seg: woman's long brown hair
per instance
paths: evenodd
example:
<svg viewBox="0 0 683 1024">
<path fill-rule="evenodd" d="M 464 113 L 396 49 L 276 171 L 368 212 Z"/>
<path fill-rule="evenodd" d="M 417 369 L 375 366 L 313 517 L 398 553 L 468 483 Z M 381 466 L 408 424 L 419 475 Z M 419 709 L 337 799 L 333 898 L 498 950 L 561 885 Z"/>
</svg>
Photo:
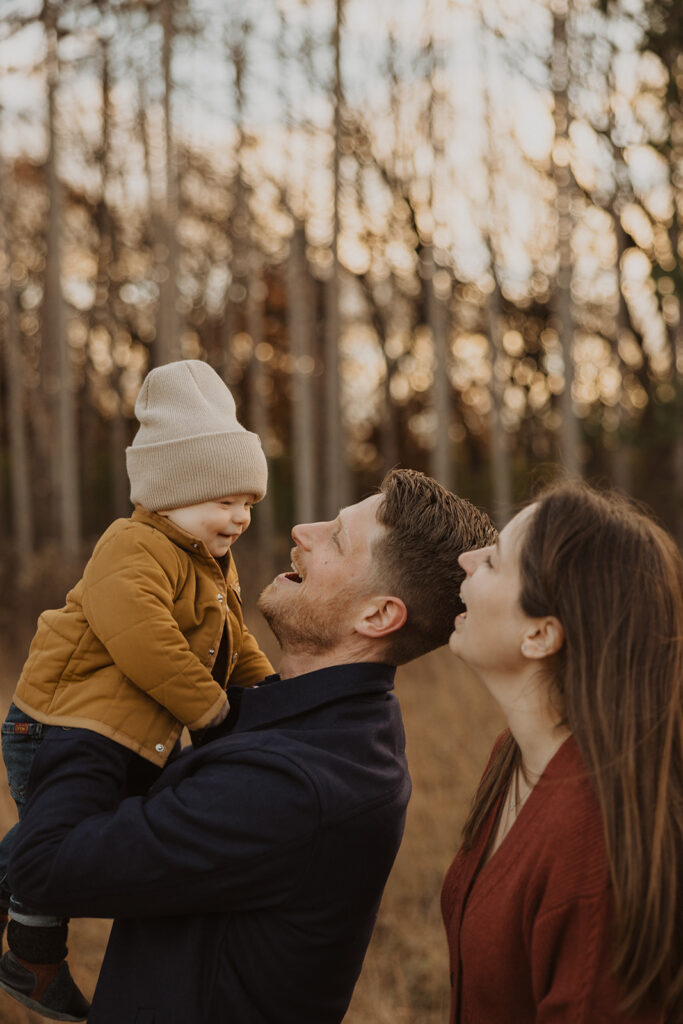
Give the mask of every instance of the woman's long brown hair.
<svg viewBox="0 0 683 1024">
<path fill-rule="evenodd" d="M 623 982 L 626 1012 L 652 1004 L 663 1009 L 665 1022 L 683 1020 L 683 558 L 669 534 L 619 496 L 600 494 L 580 484 L 563 483 L 542 495 L 522 541 L 520 605 L 529 617 L 556 616 L 564 627 L 565 643 L 550 667 L 554 695 L 592 776 L 602 814 L 614 902 L 614 970 Z M 510 736 L 498 747 L 476 796 L 464 830 L 464 843 L 469 847 L 499 793 L 505 788 L 520 754 Z"/>
</svg>

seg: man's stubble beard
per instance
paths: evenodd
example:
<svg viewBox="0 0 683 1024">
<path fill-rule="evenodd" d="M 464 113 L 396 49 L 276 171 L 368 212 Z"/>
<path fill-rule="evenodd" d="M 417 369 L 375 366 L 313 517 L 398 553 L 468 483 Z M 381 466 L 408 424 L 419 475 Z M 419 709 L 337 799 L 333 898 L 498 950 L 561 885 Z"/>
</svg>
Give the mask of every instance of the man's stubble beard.
<svg viewBox="0 0 683 1024">
<path fill-rule="evenodd" d="M 293 593 L 289 599 L 277 590 L 287 584 L 270 583 L 262 592 L 257 604 L 278 642 L 283 652 L 315 654 L 328 651 L 336 646 L 344 635 L 342 624 L 345 618 L 344 613 L 348 606 L 350 593 L 343 589 L 325 602 L 309 602 L 302 596 Z"/>
</svg>

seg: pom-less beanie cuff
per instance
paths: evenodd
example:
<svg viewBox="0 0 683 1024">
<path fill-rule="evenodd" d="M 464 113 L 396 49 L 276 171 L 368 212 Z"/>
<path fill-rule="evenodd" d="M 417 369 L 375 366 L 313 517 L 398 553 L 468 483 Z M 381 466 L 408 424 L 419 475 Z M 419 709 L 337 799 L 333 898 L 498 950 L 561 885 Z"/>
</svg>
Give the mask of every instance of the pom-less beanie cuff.
<svg viewBox="0 0 683 1024">
<path fill-rule="evenodd" d="M 253 494 L 258 501 L 265 495 L 267 481 L 267 465 L 258 436 L 245 430 L 237 420 L 234 399 L 224 382 L 208 364 L 199 360 L 185 360 L 166 364 L 151 370 L 144 380 L 135 404 L 135 412 L 140 424 L 131 446 L 126 450 L 127 468 L 131 486 L 131 501 L 153 510 L 168 510 L 236 494 Z"/>
<path fill-rule="evenodd" d="M 127 470 L 131 484 L 130 500 L 153 511 L 178 508 L 235 494 L 252 494 L 258 502 L 265 496 L 267 482 L 267 466 L 258 435 L 239 428 L 238 432 L 222 432 L 203 434 L 150 444 L 135 444 L 126 449 Z"/>
</svg>

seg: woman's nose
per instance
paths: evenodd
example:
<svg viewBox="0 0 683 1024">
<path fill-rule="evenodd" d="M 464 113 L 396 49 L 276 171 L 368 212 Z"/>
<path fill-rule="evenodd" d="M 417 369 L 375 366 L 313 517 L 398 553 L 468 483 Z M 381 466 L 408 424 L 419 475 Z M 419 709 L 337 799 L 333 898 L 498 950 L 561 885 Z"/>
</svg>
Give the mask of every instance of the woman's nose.
<svg viewBox="0 0 683 1024">
<path fill-rule="evenodd" d="M 467 575 L 471 575 L 475 570 L 481 559 L 482 549 L 478 550 L 474 550 L 462 553 L 458 559 L 460 565 L 466 573 Z"/>
</svg>

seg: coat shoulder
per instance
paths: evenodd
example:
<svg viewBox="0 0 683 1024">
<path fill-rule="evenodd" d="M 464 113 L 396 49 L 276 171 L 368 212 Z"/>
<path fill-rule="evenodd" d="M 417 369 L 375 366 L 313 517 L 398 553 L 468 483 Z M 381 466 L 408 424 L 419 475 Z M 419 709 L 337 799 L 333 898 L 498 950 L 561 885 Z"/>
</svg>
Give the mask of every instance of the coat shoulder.
<svg viewBox="0 0 683 1024">
<path fill-rule="evenodd" d="M 183 552 L 171 539 L 151 525 L 126 519 L 118 519 L 113 522 L 102 535 L 94 550 L 87 568 L 90 574 L 99 567 L 104 569 L 108 572 L 119 568 L 129 562 L 134 562 L 143 559 L 151 559 L 161 565 L 167 571 L 174 566 L 180 567 L 183 563 Z"/>
</svg>

